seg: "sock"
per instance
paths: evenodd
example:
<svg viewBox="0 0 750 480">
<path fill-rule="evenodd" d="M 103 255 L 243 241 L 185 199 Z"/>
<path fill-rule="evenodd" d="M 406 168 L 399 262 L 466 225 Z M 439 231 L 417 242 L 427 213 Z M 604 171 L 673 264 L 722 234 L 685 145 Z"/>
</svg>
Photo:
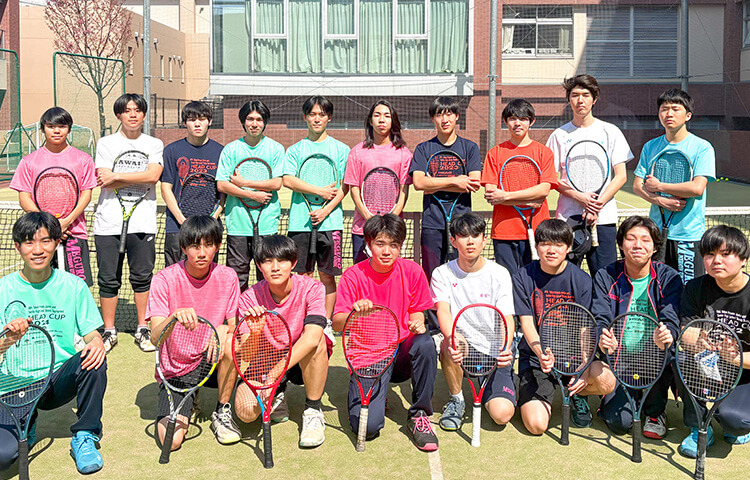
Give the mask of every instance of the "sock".
<svg viewBox="0 0 750 480">
<path fill-rule="evenodd" d="M 458 402 L 464 402 L 464 399 L 462 391 L 460 391 L 456 394 L 451 394 L 450 396 L 453 401 Z"/>
<path fill-rule="evenodd" d="M 146 331 L 148 330 L 148 326 L 144 325 L 139 325 L 138 324 L 136 332 L 141 332 L 145 330 Z"/>
<path fill-rule="evenodd" d="M 105 332 L 110 332 L 111 334 L 115 334 L 117 333 L 116 328 L 112 327 L 113 328 L 105 328 Z"/>
<path fill-rule="evenodd" d="M 312 408 L 321 411 L 322 409 L 321 399 L 316 400 L 312 400 L 308 398 L 306 398 L 305 403 L 305 408 Z"/>
<path fill-rule="evenodd" d="M 226 404 L 227 408 L 231 409 L 231 404 L 229 403 L 224 403 L 219 401 L 217 403 L 215 411 L 218 412 L 219 412 L 223 409 Z"/>
</svg>

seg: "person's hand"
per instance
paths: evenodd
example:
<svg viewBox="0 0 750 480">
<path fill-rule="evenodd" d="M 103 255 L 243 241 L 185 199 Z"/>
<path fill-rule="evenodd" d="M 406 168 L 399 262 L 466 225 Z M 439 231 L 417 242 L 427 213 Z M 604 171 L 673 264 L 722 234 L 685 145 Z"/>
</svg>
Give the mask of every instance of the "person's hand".
<svg viewBox="0 0 750 480">
<path fill-rule="evenodd" d="M 608 329 L 604 328 L 602 332 L 599 342 L 599 348 L 603 351 L 610 355 L 614 353 L 617 349 L 619 344 L 613 333 Z"/>
<path fill-rule="evenodd" d="M 410 332 L 414 334 L 422 334 L 427 331 L 424 320 L 424 316 L 415 316 L 418 318 L 411 319 L 407 322 L 407 326 Z"/>
<path fill-rule="evenodd" d="M 81 370 L 96 370 L 103 364 L 106 357 L 106 351 L 101 336 L 97 335 L 84 346 L 80 353 L 81 357 Z"/>
<path fill-rule="evenodd" d="M 7 339 L 14 343 L 16 342 L 24 336 L 28 330 L 31 319 L 29 318 L 17 318 L 12 320 L 3 327 L 9 331 L 6 335 Z"/>
<path fill-rule="evenodd" d="M 497 362 L 497 368 L 504 368 L 512 364 L 514 357 L 512 350 L 508 349 L 504 349 L 506 350 L 501 351 L 498 357 Z"/>
<path fill-rule="evenodd" d="M 366 316 L 374 312 L 373 303 L 368 299 L 360 299 L 352 304 L 352 309 L 360 316 Z"/>
<path fill-rule="evenodd" d="M 118 181 L 117 175 L 110 170 L 106 169 L 99 169 L 96 174 L 97 184 L 100 187 L 106 187 Z"/>
<path fill-rule="evenodd" d="M 332 200 L 338 193 L 339 188 L 336 188 L 336 183 L 322 187 L 318 187 L 316 194 L 321 197 L 328 201 Z"/>
<path fill-rule="evenodd" d="M 328 215 L 329 214 L 328 209 L 324 208 L 318 208 L 320 209 L 312 210 L 309 214 L 310 218 L 313 225 L 318 225 L 323 222 Z"/>
<path fill-rule="evenodd" d="M 584 389 L 585 389 L 588 384 L 588 377 L 589 373 L 588 369 L 583 372 L 581 376 L 575 382 L 572 377 L 568 385 L 569 393 L 570 395 L 574 395 L 580 393 Z"/>
<path fill-rule="evenodd" d="M 542 372 L 547 373 L 551 371 L 554 366 L 555 361 L 554 356 L 550 348 L 546 348 L 539 357 L 540 365 Z"/>
<path fill-rule="evenodd" d="M 477 192 L 481 186 L 480 180 L 471 178 L 467 175 L 462 175 L 455 177 L 455 183 L 458 188 L 468 193 Z"/>
<path fill-rule="evenodd" d="M 260 204 L 266 204 L 271 200 L 272 196 L 272 192 L 258 191 L 248 192 L 248 198 Z"/>
<path fill-rule="evenodd" d="M 654 330 L 653 336 L 653 340 L 657 347 L 661 350 L 663 350 L 673 343 L 673 337 L 671 333 L 667 327 L 660 321 L 658 328 Z"/>
<path fill-rule="evenodd" d="M 199 321 L 196 311 L 191 307 L 186 308 L 181 308 L 176 310 L 172 315 L 186 330 L 190 331 L 195 330 L 198 326 Z"/>
<path fill-rule="evenodd" d="M 486 188 L 484 197 L 487 202 L 491 205 L 498 205 L 502 204 L 507 201 L 508 193 L 503 190 L 498 188 L 490 189 Z"/>
<path fill-rule="evenodd" d="M 658 197 L 658 205 L 667 210 L 676 212 L 684 209 L 686 205 L 686 200 L 682 198 L 673 196 L 674 197 Z"/>
</svg>

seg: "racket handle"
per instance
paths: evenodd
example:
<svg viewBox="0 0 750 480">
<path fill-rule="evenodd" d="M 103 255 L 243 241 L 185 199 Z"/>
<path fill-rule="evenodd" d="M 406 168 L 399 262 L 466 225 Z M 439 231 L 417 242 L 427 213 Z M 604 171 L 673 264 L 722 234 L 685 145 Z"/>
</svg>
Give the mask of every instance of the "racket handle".
<svg viewBox="0 0 750 480">
<path fill-rule="evenodd" d="M 58 269 L 62 271 L 66 271 L 65 258 L 65 243 L 61 242 L 59 246 L 57 247 L 56 252 Z"/>
<path fill-rule="evenodd" d="M 128 221 L 124 220 L 123 222 L 123 226 L 122 231 L 120 237 L 119 253 L 124 255 L 126 246 L 126 241 L 128 226 Z"/>
<path fill-rule="evenodd" d="M 592 247 L 597 247 L 599 246 L 598 233 L 597 227 L 596 223 L 595 223 L 591 225 L 591 235 Z"/>
<path fill-rule="evenodd" d="M 707 444 L 707 429 L 701 428 L 699 431 L 697 447 L 696 464 L 695 472 L 694 477 L 695 480 L 704 480 L 705 463 Z"/>
<path fill-rule="evenodd" d="M 18 456 L 19 468 L 18 466 L 20 480 L 29 480 L 29 449 L 27 437 L 26 439 L 20 440 L 18 444 Z"/>
<path fill-rule="evenodd" d="M 447 256 L 450 256 L 454 254 L 454 248 L 450 241 L 449 234 L 447 227 L 446 228 L 444 235 L 447 247 Z M 447 257 L 446 260 L 448 260 Z"/>
<path fill-rule="evenodd" d="M 317 226 L 313 225 L 311 231 L 311 243 L 310 245 L 309 252 L 311 256 L 315 256 L 317 253 Z"/>
<path fill-rule="evenodd" d="M 356 446 L 355 448 L 357 452 L 365 452 L 365 445 L 368 419 L 369 415 L 369 406 L 363 405 L 361 406 L 360 413 Z"/>
<path fill-rule="evenodd" d="M 271 430 L 271 426 L 270 421 L 263 421 L 263 435 L 264 457 L 264 467 L 268 469 L 274 466 L 272 449 Z"/>
<path fill-rule="evenodd" d="M 256 222 L 253 226 L 253 240 L 252 249 L 254 250 L 258 249 L 259 241 L 259 228 L 257 223 Z M 252 257 L 255 257 L 254 253 Z"/>
<path fill-rule="evenodd" d="M 472 436 L 471 445 L 474 447 L 480 447 L 481 415 L 481 403 L 475 402 L 473 406 L 472 431 Z"/>
<path fill-rule="evenodd" d="M 166 430 L 164 438 L 162 445 L 162 451 L 159 460 L 159 464 L 165 464 L 169 463 L 176 423 L 176 420 L 169 420 L 167 424 Z"/>
<path fill-rule="evenodd" d="M 532 228 L 529 228 L 527 231 L 529 246 L 531 254 L 531 259 L 534 260 L 539 260 L 539 258 L 538 254 L 536 250 L 536 244 L 534 236 L 534 232 Z"/>
<path fill-rule="evenodd" d="M 642 459 L 641 454 L 641 422 L 640 418 L 633 420 L 632 426 L 633 436 L 633 444 L 632 461 L 636 463 L 641 463 Z"/>
<path fill-rule="evenodd" d="M 669 232 L 669 227 L 662 227 L 662 243 L 655 255 L 655 261 L 664 263 L 666 255 L 667 239 Z"/>
<path fill-rule="evenodd" d="M 562 445 L 569 445 L 569 434 L 571 413 L 570 402 L 569 398 L 562 404 L 562 421 L 560 443 Z"/>
</svg>

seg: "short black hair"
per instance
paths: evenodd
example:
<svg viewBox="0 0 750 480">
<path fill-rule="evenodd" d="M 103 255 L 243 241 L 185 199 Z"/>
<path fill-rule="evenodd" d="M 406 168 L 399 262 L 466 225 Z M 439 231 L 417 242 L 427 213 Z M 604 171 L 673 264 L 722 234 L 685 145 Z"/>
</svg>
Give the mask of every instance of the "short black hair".
<svg viewBox="0 0 750 480">
<path fill-rule="evenodd" d="M 486 227 L 486 220 L 478 214 L 474 212 L 468 212 L 455 217 L 450 223 L 450 234 L 452 237 L 463 236 L 475 236 L 480 234 L 484 234 Z"/>
<path fill-rule="evenodd" d="M 515 99 L 510 101 L 502 111 L 502 120 L 504 121 L 513 116 L 522 119 L 526 118 L 532 121 L 535 120 L 535 111 L 531 103 L 524 99 Z"/>
<path fill-rule="evenodd" d="M 270 235 L 261 238 L 255 250 L 254 255 L 255 261 L 259 264 L 271 259 L 284 260 L 294 263 L 298 261 L 299 256 L 298 245 L 290 238 L 283 235 Z"/>
<path fill-rule="evenodd" d="M 57 126 L 61 125 L 63 126 L 72 127 L 73 121 L 71 114 L 66 110 L 58 106 L 47 109 L 40 118 L 40 127 L 43 128 L 46 126 Z"/>
<path fill-rule="evenodd" d="M 694 99 L 686 92 L 677 88 L 673 88 L 662 93 L 657 99 L 657 108 L 660 108 L 664 104 L 675 104 L 682 105 L 688 113 L 692 113 L 694 110 Z"/>
<path fill-rule="evenodd" d="M 196 119 L 204 117 L 210 121 L 212 120 L 213 115 L 211 107 L 205 102 L 197 101 L 191 101 L 184 106 L 181 113 L 182 122 L 185 123 L 192 118 Z"/>
<path fill-rule="evenodd" d="M 593 76 L 586 74 L 580 74 L 573 77 L 563 79 L 562 85 L 566 92 L 566 98 L 568 100 L 573 89 L 580 88 L 588 90 L 594 100 L 598 99 L 600 91 L 597 80 Z"/>
<path fill-rule="evenodd" d="M 429 114 L 431 118 L 438 114 L 442 114 L 447 112 L 452 113 L 456 115 L 460 115 L 459 111 L 460 105 L 458 101 L 451 97 L 443 96 L 435 99 L 431 104 L 429 108 Z"/>
<path fill-rule="evenodd" d="M 622 249 L 623 242 L 626 235 L 630 230 L 636 227 L 643 227 L 647 229 L 654 245 L 654 254 L 662 247 L 662 241 L 661 232 L 654 221 L 647 217 L 635 215 L 628 218 L 618 227 L 616 238 L 618 247 Z"/>
<path fill-rule="evenodd" d="M 208 215 L 196 215 L 188 218 L 182 225 L 178 234 L 178 240 L 181 249 L 186 249 L 193 245 L 200 245 L 204 240 L 206 244 L 213 245 L 220 245 L 222 240 L 222 225 L 218 220 Z"/>
<path fill-rule="evenodd" d="M 255 111 L 262 117 L 264 124 L 264 131 L 270 118 L 270 111 L 266 105 L 260 100 L 252 100 L 245 103 L 240 109 L 238 115 L 241 125 L 245 131 L 245 122 L 249 114 Z"/>
<path fill-rule="evenodd" d="M 545 242 L 556 244 L 564 244 L 569 247 L 573 246 L 574 236 L 573 231 L 570 225 L 561 219 L 551 218 L 543 221 L 538 225 L 534 233 L 534 238 L 537 244 Z"/>
<path fill-rule="evenodd" d="M 40 229 L 45 228 L 52 239 L 56 241 L 60 240 L 62 236 L 61 226 L 58 219 L 53 215 L 47 212 L 29 212 L 20 217 L 13 225 L 12 236 L 14 243 L 22 243 L 26 241 L 33 240 L 34 236 Z"/>
<path fill-rule="evenodd" d="M 377 238 L 378 235 L 382 233 L 398 244 L 403 245 L 406 238 L 406 225 L 403 219 L 393 213 L 389 213 L 381 216 L 376 215 L 367 220 L 363 228 L 365 241 L 368 243 Z"/>
<path fill-rule="evenodd" d="M 312 110 L 315 105 L 319 106 L 327 116 L 332 117 L 334 112 L 334 108 L 333 104 L 330 100 L 323 96 L 316 95 L 310 97 L 306 99 L 302 106 L 303 114 L 308 115 Z"/>
<path fill-rule="evenodd" d="M 113 105 L 113 110 L 115 115 L 119 115 L 125 112 L 127 105 L 130 101 L 134 102 L 140 111 L 146 114 L 148 110 L 148 105 L 145 98 L 141 95 L 136 93 L 125 93 L 116 99 Z"/>
<path fill-rule="evenodd" d="M 720 251 L 725 250 L 736 255 L 742 260 L 747 260 L 750 256 L 750 246 L 747 238 L 738 228 L 726 225 L 719 225 L 710 228 L 704 233 L 700 241 L 699 248 L 701 256 Z"/>
</svg>

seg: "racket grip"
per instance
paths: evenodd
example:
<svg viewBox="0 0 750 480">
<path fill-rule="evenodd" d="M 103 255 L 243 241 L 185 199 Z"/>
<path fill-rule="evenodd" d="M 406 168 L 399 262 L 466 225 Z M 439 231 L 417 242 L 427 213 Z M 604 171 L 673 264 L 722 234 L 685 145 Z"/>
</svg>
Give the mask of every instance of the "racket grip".
<svg viewBox="0 0 750 480">
<path fill-rule="evenodd" d="M 529 246 L 532 260 L 539 260 L 539 258 L 538 254 L 536 250 L 536 244 L 534 236 L 534 232 L 532 228 L 529 228 L 527 231 Z"/>
<path fill-rule="evenodd" d="M 369 407 L 364 405 L 360 408 L 360 413 L 356 446 L 355 448 L 357 452 L 365 452 L 365 445 L 368 419 L 369 415 Z"/>
<path fill-rule="evenodd" d="M 592 246 L 594 247 L 599 247 L 598 232 L 596 223 L 595 223 L 591 225 L 591 236 Z"/>
<path fill-rule="evenodd" d="M 636 463 L 641 463 L 642 459 L 641 452 L 641 419 L 634 419 L 632 424 L 633 438 L 633 444 L 632 461 Z"/>
<path fill-rule="evenodd" d="M 563 403 L 562 408 L 562 421 L 560 443 L 562 445 L 569 445 L 569 433 L 570 427 L 571 409 L 570 405 L 569 400 Z"/>
<path fill-rule="evenodd" d="M 176 421 L 168 421 L 164 438 L 162 445 L 162 449 L 159 461 L 160 464 L 165 464 L 169 463 L 171 451 L 172 444 L 176 425 Z"/>
<path fill-rule="evenodd" d="M 120 237 L 119 253 L 121 254 L 125 253 L 126 241 L 128 226 L 128 222 L 124 220 L 123 228 Z"/>
<path fill-rule="evenodd" d="M 264 467 L 268 469 L 274 466 L 272 449 L 271 430 L 271 426 L 270 421 L 263 421 L 263 435 L 264 457 Z"/>
<path fill-rule="evenodd" d="M 18 446 L 18 460 L 19 480 L 29 480 L 29 447 L 27 438 L 19 441 Z"/>
<path fill-rule="evenodd" d="M 667 239 L 669 232 L 669 227 L 663 227 L 662 232 L 662 240 L 661 244 L 658 249 L 655 256 L 655 261 L 664 263 L 666 256 Z"/>
<path fill-rule="evenodd" d="M 699 432 L 697 448 L 696 465 L 694 477 L 695 480 L 704 480 L 705 463 L 707 444 L 707 430 L 701 429 L 700 428 Z"/>
<path fill-rule="evenodd" d="M 58 269 L 62 271 L 66 271 L 65 258 L 65 243 L 61 242 L 59 246 L 57 247 L 56 252 Z"/>
<path fill-rule="evenodd" d="M 317 226 L 313 226 L 311 232 L 311 238 L 310 242 L 311 242 L 309 250 L 310 255 L 313 256 L 317 254 Z"/>
<path fill-rule="evenodd" d="M 472 430 L 472 436 L 471 445 L 474 447 L 480 447 L 481 443 L 480 441 L 481 421 L 481 404 L 476 402 L 475 402 L 473 407 Z"/>
</svg>

